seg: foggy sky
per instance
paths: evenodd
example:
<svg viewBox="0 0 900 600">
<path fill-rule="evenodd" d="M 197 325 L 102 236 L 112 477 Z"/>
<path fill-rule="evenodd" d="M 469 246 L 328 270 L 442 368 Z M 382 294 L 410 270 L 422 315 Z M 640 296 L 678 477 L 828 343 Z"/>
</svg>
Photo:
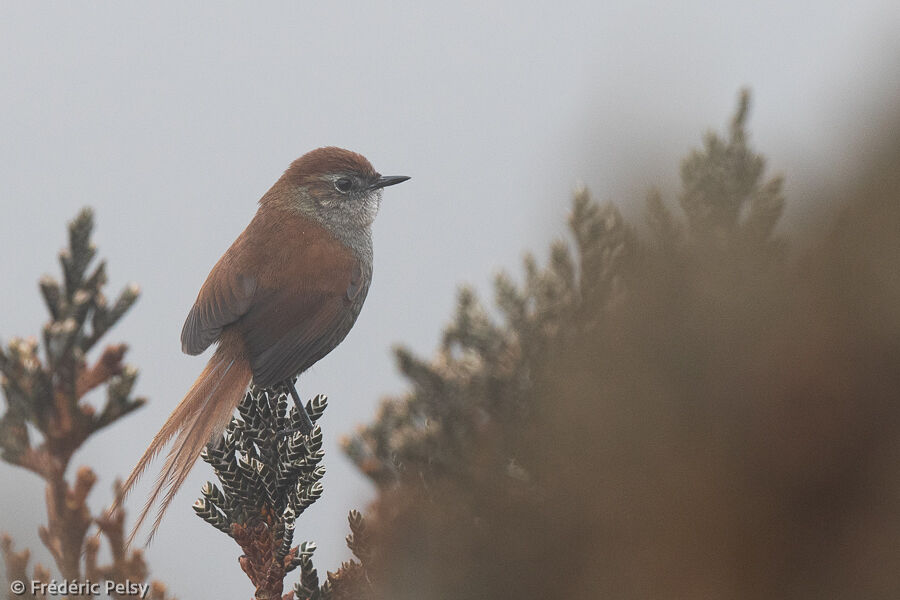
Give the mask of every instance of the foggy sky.
<svg viewBox="0 0 900 600">
<path fill-rule="evenodd" d="M 319 145 L 339 145 L 364 153 L 382 173 L 411 175 L 411 182 L 387 189 L 375 230 L 375 276 L 363 313 L 346 341 L 299 380 L 302 397 L 326 392 L 332 402 L 324 418 L 326 493 L 298 522 L 295 543 L 314 539 L 320 577 L 350 556 L 344 544 L 347 510 L 365 507 L 372 490 L 339 451 L 339 438 L 372 419 L 379 397 L 404 390 L 389 353 L 396 342 L 430 354 L 451 312 L 458 283 L 472 282 L 488 297 L 491 275 L 503 267 L 517 275 L 521 253 L 530 248 L 541 256 L 549 241 L 563 233 L 570 190 L 582 180 L 602 199 L 614 199 L 636 215 L 646 190 L 655 183 L 670 191 L 677 182 L 678 161 L 708 129 L 724 127 L 744 84 L 755 92 L 749 129 L 754 143 L 787 178 L 788 222 L 802 220 L 805 206 L 791 197 L 791 190 L 823 188 L 841 176 L 821 166 L 835 157 L 849 157 L 875 127 L 878 110 L 898 98 L 897 42 L 900 8 L 893 0 L 871 0 L 854 3 L 649 2 L 452 4 L 400 3 L 143 3 L 4 4 L 0 27 L 0 278 L 3 282 L 0 340 L 38 333 L 46 315 L 36 287 L 41 273 L 59 274 L 55 253 L 66 244 L 65 224 L 86 204 L 96 209 L 98 255 L 108 259 L 109 297 L 133 280 L 144 290 L 140 301 L 104 341 L 130 343 L 128 361 L 142 370 L 136 391 L 151 404 L 91 439 L 71 465 L 90 464 L 99 474 L 91 505 L 108 504 L 113 479 L 127 474 L 149 440 L 201 370 L 205 359 L 181 354 L 179 336 L 184 318 L 210 268 L 254 214 L 256 202 L 293 159 Z M 180 598 L 247 596 L 253 590 L 237 563 L 237 544 L 198 519 L 190 507 L 212 471 L 201 462 L 183 487 L 147 555 L 152 570 Z M 38 477 L 2 463 L 0 467 L 0 526 L 50 564 L 35 531 L 45 520 L 42 485 Z M 149 476 L 130 497 L 131 517 L 148 486 Z"/>
</svg>

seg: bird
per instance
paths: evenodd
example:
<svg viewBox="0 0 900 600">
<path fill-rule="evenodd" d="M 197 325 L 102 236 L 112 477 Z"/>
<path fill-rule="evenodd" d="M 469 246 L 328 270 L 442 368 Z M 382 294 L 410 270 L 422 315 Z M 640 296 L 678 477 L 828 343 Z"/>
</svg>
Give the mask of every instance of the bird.
<svg viewBox="0 0 900 600">
<path fill-rule="evenodd" d="M 162 469 L 129 538 L 130 543 L 157 501 L 161 502 L 146 544 L 152 540 L 168 507 L 206 444 L 222 431 L 250 385 L 265 388 L 285 383 L 304 418 L 302 432 L 308 434 L 313 428 L 294 387 L 296 378 L 340 344 L 356 322 L 370 287 L 373 271 L 372 226 L 381 204 L 383 188 L 407 181 L 409 176 L 382 176 L 362 154 L 332 146 L 314 149 L 294 161 L 260 200 L 255 216 L 211 270 L 187 316 L 181 334 L 182 352 L 197 356 L 214 343 L 218 346 L 196 381 L 159 430 L 122 487 L 122 500 L 152 461 L 172 441 Z"/>
</svg>

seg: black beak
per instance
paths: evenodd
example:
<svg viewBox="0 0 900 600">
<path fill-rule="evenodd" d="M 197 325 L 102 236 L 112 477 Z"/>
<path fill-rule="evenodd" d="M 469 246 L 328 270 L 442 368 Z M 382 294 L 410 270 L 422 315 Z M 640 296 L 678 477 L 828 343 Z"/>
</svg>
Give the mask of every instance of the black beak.
<svg viewBox="0 0 900 600">
<path fill-rule="evenodd" d="M 379 176 L 369 187 L 369 189 L 378 189 L 398 184 L 410 179 L 410 176 Z"/>
</svg>

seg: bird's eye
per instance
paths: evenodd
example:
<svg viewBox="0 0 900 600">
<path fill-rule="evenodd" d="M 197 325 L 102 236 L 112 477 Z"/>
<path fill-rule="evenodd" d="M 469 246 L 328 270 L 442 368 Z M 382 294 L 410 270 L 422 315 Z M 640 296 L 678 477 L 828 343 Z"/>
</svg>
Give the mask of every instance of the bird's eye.
<svg viewBox="0 0 900 600">
<path fill-rule="evenodd" d="M 351 179 L 346 177 L 343 177 L 335 180 L 334 185 L 335 189 L 342 193 L 346 193 L 350 191 L 353 187 L 353 183 Z"/>
</svg>

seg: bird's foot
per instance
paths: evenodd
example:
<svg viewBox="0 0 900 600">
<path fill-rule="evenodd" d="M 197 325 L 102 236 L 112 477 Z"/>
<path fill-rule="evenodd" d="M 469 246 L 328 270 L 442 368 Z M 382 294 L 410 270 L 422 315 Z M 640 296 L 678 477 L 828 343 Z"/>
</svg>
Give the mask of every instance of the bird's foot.
<svg viewBox="0 0 900 600">
<path fill-rule="evenodd" d="M 312 432 L 314 425 L 309 415 L 306 410 L 305 406 L 301 400 L 293 382 L 289 382 L 288 386 L 292 397 L 299 412 L 301 417 L 301 422 L 299 427 L 292 428 L 279 431 L 278 434 L 283 436 L 299 432 L 308 437 Z"/>
</svg>

